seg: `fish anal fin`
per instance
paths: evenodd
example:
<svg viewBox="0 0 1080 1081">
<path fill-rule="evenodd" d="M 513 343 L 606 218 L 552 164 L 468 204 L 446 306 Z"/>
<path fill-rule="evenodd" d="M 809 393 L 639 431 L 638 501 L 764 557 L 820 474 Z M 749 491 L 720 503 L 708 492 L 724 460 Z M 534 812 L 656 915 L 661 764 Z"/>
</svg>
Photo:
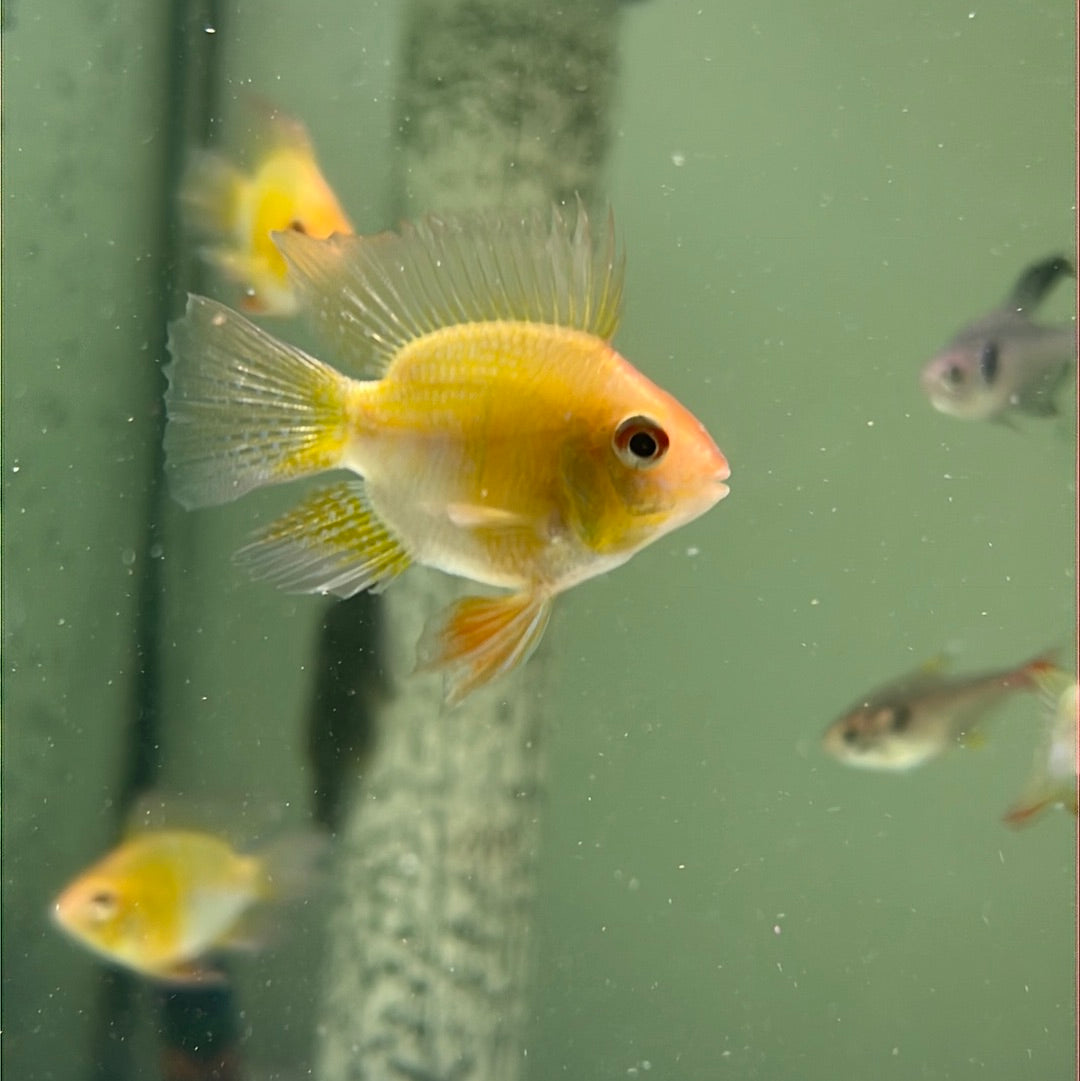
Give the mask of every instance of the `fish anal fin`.
<svg viewBox="0 0 1080 1081">
<path fill-rule="evenodd" d="M 290 591 L 331 593 L 346 598 L 366 589 L 379 591 L 409 566 L 410 558 L 403 544 L 387 528 L 370 505 L 363 482 L 358 479 L 318 490 L 294 509 L 269 525 L 249 544 L 239 550 L 233 558 L 255 578 L 268 581 Z"/>
<path fill-rule="evenodd" d="M 551 601 L 548 596 L 529 593 L 516 593 L 493 598 L 471 597 L 464 598 L 433 618 L 425 629 L 418 645 L 418 671 L 441 669 L 446 673 L 446 701 L 448 705 L 457 704 L 473 691 L 520 664 L 533 652 L 544 632 L 550 616 Z"/>
</svg>

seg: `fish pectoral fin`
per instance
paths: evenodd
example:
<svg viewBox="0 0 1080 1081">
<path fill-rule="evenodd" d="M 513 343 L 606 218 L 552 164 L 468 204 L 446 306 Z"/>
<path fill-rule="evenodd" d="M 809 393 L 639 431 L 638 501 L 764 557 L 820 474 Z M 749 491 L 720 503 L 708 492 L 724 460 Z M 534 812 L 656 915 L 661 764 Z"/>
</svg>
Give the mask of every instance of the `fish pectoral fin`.
<svg viewBox="0 0 1080 1081">
<path fill-rule="evenodd" d="M 501 508 L 469 503 L 448 503 L 445 508 L 446 514 L 452 524 L 461 529 L 481 529 L 485 530 L 518 529 L 532 525 L 530 520 L 519 513 Z"/>
<path fill-rule="evenodd" d="M 548 623 L 551 607 L 550 597 L 541 594 L 519 593 L 492 598 L 466 597 L 429 621 L 418 644 L 418 670 L 446 669 L 445 699 L 448 705 L 457 704 L 473 691 L 523 662 L 535 649 Z"/>
<path fill-rule="evenodd" d="M 410 565 L 410 557 L 404 546 L 390 531 L 372 509 L 362 480 L 353 480 L 319 490 L 294 509 L 269 525 L 234 556 L 235 561 L 244 566 L 254 578 L 268 581 L 289 591 L 331 593 L 344 599 L 366 589 L 380 591 Z"/>
</svg>

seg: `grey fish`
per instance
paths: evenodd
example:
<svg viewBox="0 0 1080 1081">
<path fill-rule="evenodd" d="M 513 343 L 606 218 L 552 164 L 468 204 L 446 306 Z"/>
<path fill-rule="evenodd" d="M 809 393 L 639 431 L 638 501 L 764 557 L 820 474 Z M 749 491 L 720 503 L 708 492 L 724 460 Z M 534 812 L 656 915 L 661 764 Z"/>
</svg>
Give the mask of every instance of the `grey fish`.
<svg viewBox="0 0 1080 1081">
<path fill-rule="evenodd" d="M 1002 304 L 966 326 L 923 368 L 920 379 L 922 388 L 936 410 L 963 419 L 1003 419 L 1011 410 L 1038 416 L 1051 416 L 1057 412 L 1053 397 L 1075 366 L 1077 351 L 1076 326 L 1044 325 L 1033 322 L 1032 315 L 1061 277 L 1076 276 L 1071 261 L 1057 254 L 1024 269 Z"/>
<path fill-rule="evenodd" d="M 977 675 L 945 676 L 943 660 L 937 659 L 910 674 L 867 693 L 826 729 L 822 740 L 824 751 L 847 765 L 889 772 L 905 771 L 925 763 L 959 741 L 968 739 L 982 716 L 1013 691 L 1038 690 L 1037 676 L 1050 665 L 1045 657 L 1038 657 L 1019 667 Z"/>
</svg>

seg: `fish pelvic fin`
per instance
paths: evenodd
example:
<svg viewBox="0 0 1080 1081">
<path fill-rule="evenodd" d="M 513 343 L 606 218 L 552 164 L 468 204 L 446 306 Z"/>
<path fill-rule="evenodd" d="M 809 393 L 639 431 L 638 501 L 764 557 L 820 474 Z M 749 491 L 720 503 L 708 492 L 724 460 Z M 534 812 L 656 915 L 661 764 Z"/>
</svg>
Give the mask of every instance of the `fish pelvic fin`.
<svg viewBox="0 0 1080 1081">
<path fill-rule="evenodd" d="M 346 445 L 351 382 L 346 377 L 298 349 L 280 342 L 224 305 L 191 294 L 184 317 L 170 325 L 168 346 L 173 361 L 165 369 L 169 384 L 165 397 L 168 419 L 165 435 L 166 471 L 174 498 L 188 508 L 224 503 L 258 487 L 316 473 L 339 466 Z"/>
<path fill-rule="evenodd" d="M 466 597 L 435 616 L 427 625 L 418 644 L 418 671 L 442 669 L 446 672 L 445 701 L 450 706 L 458 704 L 473 691 L 516 667 L 529 657 L 541 639 L 550 617 L 551 599 L 545 594 L 517 593 L 492 598 Z"/>
<path fill-rule="evenodd" d="M 406 549 L 377 516 L 367 498 L 364 483 L 358 479 L 319 490 L 287 514 L 273 522 L 236 553 L 234 559 L 254 577 L 291 591 L 329 593 L 345 598 L 367 589 L 380 592 L 411 563 Z"/>
</svg>

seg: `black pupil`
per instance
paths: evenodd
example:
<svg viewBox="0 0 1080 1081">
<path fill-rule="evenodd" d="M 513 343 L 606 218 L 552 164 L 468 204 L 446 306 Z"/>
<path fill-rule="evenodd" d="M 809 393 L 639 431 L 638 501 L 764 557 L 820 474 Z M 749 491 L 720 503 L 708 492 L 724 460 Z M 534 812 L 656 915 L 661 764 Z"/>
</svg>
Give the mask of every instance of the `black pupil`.
<svg viewBox="0 0 1080 1081">
<path fill-rule="evenodd" d="M 638 430 L 630 438 L 627 445 L 632 454 L 639 459 L 651 459 L 657 453 L 658 447 L 656 439 L 647 431 Z"/>
</svg>

